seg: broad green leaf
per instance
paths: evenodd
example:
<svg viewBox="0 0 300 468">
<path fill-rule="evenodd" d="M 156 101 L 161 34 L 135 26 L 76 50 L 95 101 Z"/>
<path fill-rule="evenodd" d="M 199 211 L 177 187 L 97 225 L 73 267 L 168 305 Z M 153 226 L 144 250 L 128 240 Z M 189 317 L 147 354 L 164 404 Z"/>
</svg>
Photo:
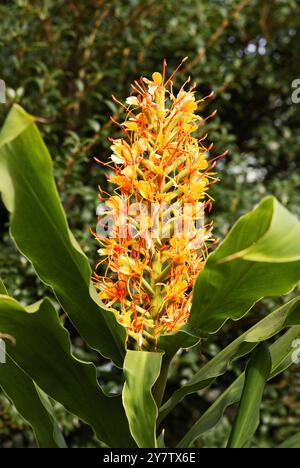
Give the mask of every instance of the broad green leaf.
<svg viewBox="0 0 300 468">
<path fill-rule="evenodd" d="M 131 433 L 139 448 L 152 448 L 157 447 L 156 434 L 156 421 L 158 413 L 158 409 L 154 398 L 152 392 L 153 387 L 159 376 L 162 362 L 162 354 L 157 352 L 132 351 L 128 350 L 124 362 L 124 367 L 125 383 L 123 391 L 123 403 L 129 423 Z"/>
<path fill-rule="evenodd" d="M 278 448 L 286 449 L 289 448 L 300 448 L 300 432 L 291 437 L 280 445 Z"/>
<path fill-rule="evenodd" d="M 46 397 L 42 397 L 39 393 L 32 379 L 13 361 L 11 357 L 7 355 L 5 364 L 0 365 L 0 386 L 6 395 L 14 404 L 19 413 L 23 416 L 32 427 L 38 444 L 42 448 L 59 448 L 66 447 L 65 442 L 53 415 L 51 411 L 51 407 L 50 403 L 46 405 Z M 0 295 L 7 295 L 7 291 L 0 277 Z"/>
<path fill-rule="evenodd" d="M 210 385 L 213 380 L 224 373 L 227 369 L 231 361 L 248 353 L 255 347 L 257 343 L 264 341 L 275 335 L 288 326 L 300 324 L 300 297 L 296 297 L 270 314 L 244 333 L 231 343 L 206 364 L 183 386 L 173 393 L 171 397 L 161 408 L 159 418 L 160 423 L 167 415 L 185 396 L 198 391 Z"/>
<path fill-rule="evenodd" d="M 88 260 L 81 250 L 68 228 L 66 218 L 59 199 L 52 172 L 52 164 L 50 156 L 32 117 L 16 104 L 10 112 L 0 135 L 0 190 L 4 203 L 10 214 L 10 231 L 19 249 L 32 263 L 39 277 L 48 285 L 52 287 L 62 306 L 81 335 L 91 347 L 97 350 L 104 356 L 112 359 L 117 365 L 121 366 L 125 355 L 125 329 L 117 323 L 114 315 L 99 304 L 96 292 L 90 282 L 91 272 Z"/>
<path fill-rule="evenodd" d="M 208 409 L 191 428 L 181 440 L 176 447 L 183 448 L 190 447 L 195 440 L 218 424 L 221 419 L 226 408 L 234 404 L 240 400 L 245 382 L 245 372 L 238 377 Z M 271 354 L 272 364 L 271 379 L 289 367 L 292 363 L 292 356 L 294 349 L 292 345 L 295 340 L 300 337 L 300 326 L 294 326 L 275 342 L 269 348 Z"/>
<path fill-rule="evenodd" d="M 6 395 L 14 404 L 17 410 L 32 427 L 39 447 L 44 448 L 64 448 L 66 445 L 59 428 L 51 411 L 50 402 L 47 405 L 46 397 L 41 396 L 32 380 L 13 360 L 9 355 L 7 355 L 5 364 L 0 364 L 0 386 Z"/>
<path fill-rule="evenodd" d="M 193 304 L 187 327 L 191 331 L 199 336 L 215 332 L 229 319 L 237 320 L 244 316 L 257 301 L 266 296 L 277 296 L 285 294 L 291 291 L 300 279 L 300 222 L 293 216 L 273 197 L 268 197 L 262 201 L 256 209 L 243 217 L 237 222 L 225 240 L 209 257 L 205 267 L 198 276 L 194 288 Z"/>
<path fill-rule="evenodd" d="M 300 224 L 297 218 L 281 205 L 273 199 L 274 205 L 271 223 L 266 233 L 259 240 L 240 252 L 233 254 L 234 257 L 252 261 L 263 262 L 279 263 L 299 261 L 300 259 L 299 247 L 300 229 Z"/>
<path fill-rule="evenodd" d="M 247 365 L 245 373 L 245 382 L 239 406 L 228 442 L 228 448 L 243 448 L 248 445 L 257 429 L 259 423 L 260 409 L 266 383 L 270 375 L 272 365 L 271 356 L 268 347 L 264 344 L 257 349 Z"/>
<path fill-rule="evenodd" d="M 84 363 L 73 356 L 70 351 L 71 345 L 68 332 L 63 327 L 51 302 L 47 299 L 29 307 L 25 308 L 13 299 L 7 296 L 0 296 L 0 328 L 3 332 L 13 336 L 16 340 L 16 345 L 7 342 L 8 354 L 32 379 L 46 394 L 63 405 L 68 410 L 90 425 L 94 430 L 98 438 L 111 447 L 131 447 L 134 443 L 129 432 L 128 425 L 120 396 L 110 397 L 104 394 L 96 379 L 96 370 L 93 364 Z"/>
</svg>

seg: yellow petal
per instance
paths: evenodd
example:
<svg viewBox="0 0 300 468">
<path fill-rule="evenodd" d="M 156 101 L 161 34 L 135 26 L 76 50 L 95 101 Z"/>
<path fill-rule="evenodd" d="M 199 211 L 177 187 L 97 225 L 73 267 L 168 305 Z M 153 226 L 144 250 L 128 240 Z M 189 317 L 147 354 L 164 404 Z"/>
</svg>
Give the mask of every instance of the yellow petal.
<svg viewBox="0 0 300 468">
<path fill-rule="evenodd" d="M 134 105 L 138 106 L 139 104 L 138 98 L 135 96 L 131 96 L 126 99 L 126 103 L 130 105 Z"/>
<path fill-rule="evenodd" d="M 127 122 L 124 123 L 124 124 L 128 130 L 132 131 L 136 131 L 138 130 L 138 126 L 136 122 L 127 121 Z"/>
<path fill-rule="evenodd" d="M 152 74 L 152 78 L 155 83 L 155 84 L 160 85 L 162 82 L 162 76 L 159 72 L 155 72 Z"/>
</svg>

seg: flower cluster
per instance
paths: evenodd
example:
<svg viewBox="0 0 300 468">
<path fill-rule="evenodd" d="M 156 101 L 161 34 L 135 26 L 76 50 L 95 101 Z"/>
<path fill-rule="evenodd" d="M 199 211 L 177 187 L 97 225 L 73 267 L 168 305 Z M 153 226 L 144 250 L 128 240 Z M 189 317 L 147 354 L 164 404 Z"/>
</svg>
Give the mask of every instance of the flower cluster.
<svg viewBox="0 0 300 468">
<path fill-rule="evenodd" d="M 126 110 L 126 120 L 118 126 L 122 129 L 122 138 L 112 139 L 112 156 L 108 165 L 112 172 L 108 179 L 116 187 L 111 197 L 101 192 L 100 199 L 109 207 L 104 216 L 114 216 L 118 218 L 113 235 L 107 236 L 95 234 L 100 244 L 98 270 L 100 265 L 106 272 L 102 275 L 95 273 L 94 278 L 100 299 L 114 312 L 119 322 L 126 328 L 128 335 L 135 339 L 139 348 L 155 343 L 159 335 L 178 330 L 187 320 L 191 309 L 192 289 L 196 276 L 203 267 L 207 253 L 207 243 L 212 241 L 211 224 L 205 225 L 203 221 L 205 211 L 210 209 L 211 201 L 207 191 L 210 183 L 216 180 L 207 156 L 210 149 L 204 146 L 205 137 L 197 140 L 197 130 L 205 121 L 196 113 L 199 103 L 206 99 L 196 100 L 193 86 L 186 90 L 189 80 L 174 95 L 172 80 L 175 72 L 167 79 L 165 62 L 162 74 L 154 72 L 151 80 L 143 77 L 132 85 L 133 94 L 126 99 L 126 104 L 118 103 Z M 99 225 L 103 224 L 103 212 L 99 212 Z"/>
</svg>

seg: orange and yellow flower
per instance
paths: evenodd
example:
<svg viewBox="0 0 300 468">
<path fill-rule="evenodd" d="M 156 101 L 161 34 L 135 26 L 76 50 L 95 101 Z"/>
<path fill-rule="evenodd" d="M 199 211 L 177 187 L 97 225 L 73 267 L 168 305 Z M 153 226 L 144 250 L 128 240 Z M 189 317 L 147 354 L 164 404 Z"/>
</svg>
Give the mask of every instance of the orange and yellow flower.
<svg viewBox="0 0 300 468">
<path fill-rule="evenodd" d="M 204 120 L 196 113 L 201 100 L 196 100 L 194 86 L 186 91 L 187 81 L 176 95 L 173 91 L 172 75 L 166 79 L 164 63 L 163 73 L 154 72 L 151 80 L 144 78 L 132 85 L 134 94 L 126 99 L 124 106 L 128 115 L 121 125 L 123 137 L 112 140 L 111 164 L 115 174 L 108 179 L 115 187 L 114 194 L 105 200 L 110 209 L 120 202 L 120 207 L 125 200 L 128 207 L 112 237 L 97 235 L 100 246 L 99 252 L 101 268 L 106 269 L 102 277 L 95 273 L 95 282 L 100 298 L 115 314 L 118 321 L 126 328 L 128 335 L 135 339 L 139 348 L 155 343 L 160 335 L 176 331 L 187 321 L 191 308 L 193 283 L 204 265 L 207 254 L 207 243 L 212 241 L 211 225 L 195 226 L 200 217 L 198 207 L 201 201 L 202 213 L 212 204 L 207 192 L 210 184 L 216 180 L 207 160 L 208 148 L 204 146 L 203 139 L 197 139 L 197 130 Z M 188 235 L 177 227 L 188 222 Z M 186 205 L 190 208 L 178 212 L 178 208 Z M 125 229 L 126 235 L 121 236 L 120 232 Z"/>
</svg>

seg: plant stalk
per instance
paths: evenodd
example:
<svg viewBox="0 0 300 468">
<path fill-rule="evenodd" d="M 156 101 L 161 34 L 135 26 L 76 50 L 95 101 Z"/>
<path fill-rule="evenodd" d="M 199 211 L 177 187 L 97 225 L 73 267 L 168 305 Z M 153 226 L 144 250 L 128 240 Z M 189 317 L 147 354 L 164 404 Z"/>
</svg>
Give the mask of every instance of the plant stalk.
<svg viewBox="0 0 300 468">
<path fill-rule="evenodd" d="M 171 362 L 171 358 L 165 358 L 163 360 L 160 374 L 153 388 L 153 396 L 157 405 L 158 409 L 159 409 L 162 403 L 166 387 L 168 375 L 169 367 Z"/>
</svg>

